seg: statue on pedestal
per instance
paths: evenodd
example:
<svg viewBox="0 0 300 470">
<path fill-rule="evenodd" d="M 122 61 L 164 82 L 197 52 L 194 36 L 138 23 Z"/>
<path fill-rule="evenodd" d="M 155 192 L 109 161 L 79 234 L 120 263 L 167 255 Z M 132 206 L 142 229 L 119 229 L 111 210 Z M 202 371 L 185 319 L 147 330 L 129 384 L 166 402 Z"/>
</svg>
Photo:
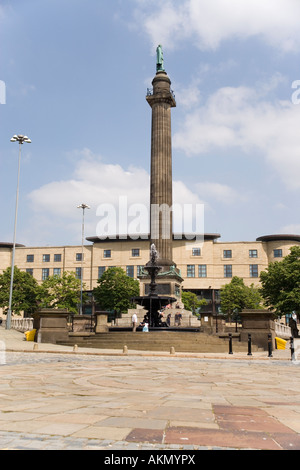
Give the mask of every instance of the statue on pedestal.
<svg viewBox="0 0 300 470">
<path fill-rule="evenodd" d="M 164 63 L 162 47 L 163 46 L 159 45 L 156 50 L 157 58 L 156 71 L 159 72 L 164 72 Z"/>
</svg>

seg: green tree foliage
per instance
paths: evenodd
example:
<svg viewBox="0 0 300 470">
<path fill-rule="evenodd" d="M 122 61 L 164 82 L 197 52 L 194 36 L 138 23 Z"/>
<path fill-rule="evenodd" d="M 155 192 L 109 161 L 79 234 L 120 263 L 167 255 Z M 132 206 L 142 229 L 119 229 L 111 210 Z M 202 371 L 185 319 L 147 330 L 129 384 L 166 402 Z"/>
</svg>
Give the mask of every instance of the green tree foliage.
<svg viewBox="0 0 300 470">
<path fill-rule="evenodd" d="M 110 268 L 104 272 L 100 279 L 97 280 L 98 285 L 93 292 L 96 302 L 99 303 L 104 310 L 114 310 L 119 313 L 125 313 L 131 306 L 131 298 L 139 295 L 139 282 L 127 276 L 122 268 L 116 267 L 114 268 Z"/>
<path fill-rule="evenodd" d="M 260 280 L 262 285 L 261 292 L 267 307 L 274 309 L 276 315 L 280 317 L 285 314 L 289 314 L 295 311 L 299 316 L 300 310 L 300 246 L 295 246 L 290 248 L 290 254 L 281 261 L 277 261 L 270 263 L 267 269 L 260 274 Z"/>
<path fill-rule="evenodd" d="M 40 289 L 37 282 L 32 275 L 20 270 L 16 265 L 14 271 L 13 291 L 12 300 L 12 310 L 15 314 L 20 315 L 22 311 L 31 314 L 38 308 L 38 300 L 40 292 Z M 9 266 L 0 276 L 0 305 L 3 309 L 5 314 L 7 314 L 9 303 L 9 297 L 11 277 L 11 269 Z"/>
<path fill-rule="evenodd" d="M 255 288 L 253 284 L 249 287 L 245 285 L 243 279 L 236 276 L 232 278 L 230 283 L 222 287 L 221 292 L 220 290 L 221 308 L 222 312 L 230 316 L 236 314 L 240 313 L 243 309 L 248 308 L 257 308 L 260 306 L 262 299 L 259 292 L 259 288 Z"/>
<path fill-rule="evenodd" d="M 41 286 L 39 295 L 40 305 L 41 308 L 61 308 L 68 309 L 70 313 L 78 313 L 78 305 L 80 304 L 81 296 L 81 280 L 76 278 L 75 272 L 64 272 L 62 276 L 51 276 L 44 280 Z M 86 299 L 86 295 L 83 291 L 83 303 Z"/>
<path fill-rule="evenodd" d="M 196 294 L 189 291 L 183 291 L 181 295 L 181 299 L 184 305 L 185 309 L 193 312 L 194 314 L 202 305 L 206 305 L 207 303 L 205 299 L 198 299 Z"/>
</svg>

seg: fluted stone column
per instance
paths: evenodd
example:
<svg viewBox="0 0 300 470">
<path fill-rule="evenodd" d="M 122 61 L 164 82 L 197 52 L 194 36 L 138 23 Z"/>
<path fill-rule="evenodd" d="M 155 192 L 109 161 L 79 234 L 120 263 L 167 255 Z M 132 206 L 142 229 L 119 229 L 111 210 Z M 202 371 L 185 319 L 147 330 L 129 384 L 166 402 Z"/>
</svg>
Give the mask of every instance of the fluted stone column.
<svg viewBox="0 0 300 470">
<path fill-rule="evenodd" d="M 153 93 L 148 95 L 146 98 L 152 109 L 151 161 L 150 203 L 150 217 L 151 243 L 155 244 L 157 249 L 159 258 L 158 263 L 165 270 L 175 264 L 172 259 L 172 155 L 171 124 L 171 108 L 176 106 L 175 98 L 170 88 L 171 82 L 165 71 L 158 71 L 153 81 Z"/>
</svg>

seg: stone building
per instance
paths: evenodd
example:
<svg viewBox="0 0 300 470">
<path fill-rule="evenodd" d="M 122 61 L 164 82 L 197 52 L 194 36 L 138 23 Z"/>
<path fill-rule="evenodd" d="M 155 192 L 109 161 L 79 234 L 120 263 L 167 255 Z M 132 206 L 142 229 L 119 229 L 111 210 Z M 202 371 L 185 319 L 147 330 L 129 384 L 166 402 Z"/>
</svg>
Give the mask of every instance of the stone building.
<svg viewBox="0 0 300 470">
<path fill-rule="evenodd" d="M 219 302 L 219 291 L 221 287 L 230 282 L 233 276 L 241 277 L 248 286 L 252 284 L 259 287 L 259 280 L 260 272 L 266 269 L 269 263 L 275 261 L 280 261 L 289 254 L 291 246 L 300 245 L 300 235 L 272 235 L 259 237 L 254 241 L 226 242 L 220 241 L 220 234 L 205 234 L 203 242 L 196 246 L 195 241 L 183 237 L 179 239 L 173 238 L 173 258 L 183 280 L 175 290 L 175 296 L 180 299 L 180 290 L 195 292 L 199 297 L 207 299 L 207 309 L 218 308 Z M 97 281 L 108 267 L 122 267 L 128 276 L 139 279 L 143 267 L 149 261 L 149 240 L 142 238 L 135 240 L 129 237 L 101 240 L 97 237 L 88 237 L 83 250 L 83 260 L 81 259 L 82 253 L 81 245 L 75 246 L 29 247 L 21 245 L 16 245 L 15 264 L 18 268 L 31 274 L 40 283 L 49 276 L 60 275 L 65 271 L 74 271 L 78 279 L 82 277 L 86 290 L 90 292 L 97 286 Z M 0 274 L 11 265 L 12 249 L 12 243 L 0 243 Z M 145 284 L 141 282 L 141 295 L 145 294 Z"/>
</svg>

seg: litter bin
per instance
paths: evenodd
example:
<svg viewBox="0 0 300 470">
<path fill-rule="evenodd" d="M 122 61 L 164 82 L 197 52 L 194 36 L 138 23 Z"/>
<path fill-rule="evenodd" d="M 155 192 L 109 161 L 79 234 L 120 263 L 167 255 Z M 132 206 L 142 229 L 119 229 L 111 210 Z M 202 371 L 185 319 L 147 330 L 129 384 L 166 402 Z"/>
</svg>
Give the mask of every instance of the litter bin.
<svg viewBox="0 0 300 470">
<path fill-rule="evenodd" d="M 36 329 L 32 329 L 34 330 L 27 331 L 23 334 L 25 334 L 25 337 L 26 341 L 34 341 L 35 336 L 36 332 Z"/>
<path fill-rule="evenodd" d="M 276 349 L 284 350 L 286 347 L 286 345 L 287 341 L 282 339 L 278 337 L 275 337 L 276 347 Z"/>
</svg>

